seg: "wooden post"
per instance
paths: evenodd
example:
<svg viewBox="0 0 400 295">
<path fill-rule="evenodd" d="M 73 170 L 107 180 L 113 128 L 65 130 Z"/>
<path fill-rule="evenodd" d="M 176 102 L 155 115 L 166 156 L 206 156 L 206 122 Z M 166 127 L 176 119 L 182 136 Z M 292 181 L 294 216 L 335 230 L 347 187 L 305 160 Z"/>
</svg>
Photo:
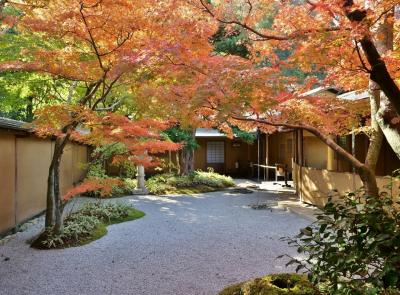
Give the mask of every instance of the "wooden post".
<svg viewBox="0 0 400 295">
<path fill-rule="evenodd" d="M 172 163 L 172 157 L 170 149 L 168 152 L 169 161 L 169 165 L 168 163 L 169 171 L 168 169 L 169 173 L 171 173 Z"/>
<path fill-rule="evenodd" d="M 260 165 L 259 167 L 260 163 L 260 132 L 258 128 L 257 130 L 257 165 L 258 163 L 257 170 L 257 174 L 258 182 L 260 182 Z"/>
<path fill-rule="evenodd" d="M 265 134 L 265 165 L 268 166 L 269 161 L 268 157 L 269 149 L 269 135 L 267 134 Z M 269 177 L 269 169 L 265 169 L 264 180 L 267 181 L 268 181 Z"/>
<path fill-rule="evenodd" d="M 300 142 L 299 146 L 300 150 L 299 157 L 300 155 L 299 168 L 299 192 L 300 202 L 303 202 L 302 189 L 303 191 L 303 178 L 302 171 L 304 163 L 304 154 L 303 147 L 304 149 L 303 142 L 303 130 L 300 130 L 299 133 L 299 137 Z"/>
</svg>

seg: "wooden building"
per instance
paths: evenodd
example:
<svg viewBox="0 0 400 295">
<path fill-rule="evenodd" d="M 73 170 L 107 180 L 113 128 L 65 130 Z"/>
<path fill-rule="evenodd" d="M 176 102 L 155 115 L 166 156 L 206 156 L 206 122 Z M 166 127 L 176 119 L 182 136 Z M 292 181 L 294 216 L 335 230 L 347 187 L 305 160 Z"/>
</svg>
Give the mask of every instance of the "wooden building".
<svg viewBox="0 0 400 295">
<path fill-rule="evenodd" d="M 265 148 L 265 136 L 262 136 L 250 144 L 238 138 L 229 139 L 225 134 L 221 133 L 214 129 L 208 129 L 200 128 L 196 130 L 196 140 L 199 145 L 199 148 L 195 150 L 194 158 L 195 162 L 194 166 L 196 170 L 206 170 L 210 167 L 219 173 L 229 175 L 235 177 L 242 177 L 249 178 L 256 177 L 257 169 L 253 164 L 261 163 Z"/>
<path fill-rule="evenodd" d="M 342 195 L 347 192 L 356 191 L 362 187 L 362 183 L 358 175 L 350 163 L 335 152 L 324 143 L 313 135 L 307 132 L 297 131 L 292 133 L 296 143 L 294 147 L 293 162 L 293 172 L 294 184 L 301 201 L 322 207 L 327 202 L 328 196 L 333 192 L 337 192 Z M 377 165 L 376 172 L 378 185 L 382 191 L 385 191 L 395 197 L 399 196 L 399 190 L 400 182 L 391 177 L 393 171 L 400 169 L 400 161 L 385 139 L 384 139 Z M 369 143 L 369 138 L 360 134 L 334 138 L 340 145 L 362 162 L 364 163 Z"/>
</svg>

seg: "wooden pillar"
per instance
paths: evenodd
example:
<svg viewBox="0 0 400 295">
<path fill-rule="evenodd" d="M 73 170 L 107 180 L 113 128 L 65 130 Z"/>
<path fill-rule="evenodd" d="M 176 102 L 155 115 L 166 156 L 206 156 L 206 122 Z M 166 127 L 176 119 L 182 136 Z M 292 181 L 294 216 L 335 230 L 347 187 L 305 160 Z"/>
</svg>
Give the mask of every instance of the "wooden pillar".
<svg viewBox="0 0 400 295">
<path fill-rule="evenodd" d="M 265 147 L 266 145 L 265 152 L 265 165 L 269 166 L 269 134 L 265 134 L 265 140 L 266 142 Z M 269 169 L 265 169 L 265 180 L 268 181 L 269 179 Z"/>
<path fill-rule="evenodd" d="M 299 194 L 300 202 L 303 202 L 303 196 L 302 192 L 303 188 L 303 178 L 302 171 L 304 163 L 304 147 L 303 134 L 303 130 L 299 130 L 298 132 L 299 142 L 299 158 L 300 156 L 299 163 L 299 182 L 298 180 L 299 188 Z"/>
<path fill-rule="evenodd" d="M 299 164 L 300 166 L 304 166 L 304 145 L 303 134 L 303 130 L 300 130 L 299 133 Z"/>
<path fill-rule="evenodd" d="M 332 171 L 337 171 L 337 161 L 335 161 L 335 151 L 328 146 L 327 147 L 327 170 Z M 333 135 L 332 139 L 335 140 L 335 138 Z"/>
<path fill-rule="evenodd" d="M 260 163 L 260 132 L 258 128 L 257 130 L 257 166 L 258 164 L 257 169 L 257 177 L 259 183 L 260 181 L 260 165 L 259 167 Z"/>
</svg>

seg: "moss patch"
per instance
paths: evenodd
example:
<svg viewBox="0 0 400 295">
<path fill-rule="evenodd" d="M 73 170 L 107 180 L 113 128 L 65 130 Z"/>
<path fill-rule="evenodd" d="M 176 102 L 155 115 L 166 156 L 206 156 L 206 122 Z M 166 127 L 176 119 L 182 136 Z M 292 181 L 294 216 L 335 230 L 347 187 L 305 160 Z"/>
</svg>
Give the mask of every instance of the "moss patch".
<svg viewBox="0 0 400 295">
<path fill-rule="evenodd" d="M 76 242 L 61 248 L 73 247 L 82 246 L 91 243 L 91 242 L 99 239 L 104 236 L 108 233 L 106 224 L 100 223 L 101 224 L 97 225 L 90 235 L 87 236 Z"/>
<path fill-rule="evenodd" d="M 293 274 L 274 274 L 268 276 L 233 285 L 226 288 L 219 293 L 219 295 L 314 295 L 319 294 L 313 286 L 308 280 L 305 275 Z"/>
<path fill-rule="evenodd" d="M 58 244 L 52 247 L 46 246 L 43 242 L 49 239 L 48 230 L 43 232 L 32 242 L 31 247 L 42 250 L 56 249 L 60 249 L 74 247 L 82 246 L 90 243 L 101 238 L 107 234 L 107 225 L 117 224 L 121 223 L 135 220 L 144 217 L 145 213 L 141 211 L 134 208 L 129 208 L 128 215 L 124 217 L 118 218 L 112 218 L 108 221 L 99 222 L 88 234 L 83 234 L 73 239 L 69 239 L 63 240 L 63 244 Z"/>
</svg>

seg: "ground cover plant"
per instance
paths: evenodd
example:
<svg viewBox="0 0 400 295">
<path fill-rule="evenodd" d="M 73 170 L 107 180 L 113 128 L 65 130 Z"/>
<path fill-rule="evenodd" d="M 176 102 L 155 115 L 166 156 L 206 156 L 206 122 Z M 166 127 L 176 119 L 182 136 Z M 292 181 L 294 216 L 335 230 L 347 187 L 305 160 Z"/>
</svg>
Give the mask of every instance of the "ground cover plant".
<svg viewBox="0 0 400 295">
<path fill-rule="evenodd" d="M 79 210 L 71 214 L 65 218 L 63 227 L 59 233 L 55 234 L 50 230 L 46 230 L 32 243 L 32 247 L 40 249 L 48 249 L 74 247 L 77 246 L 84 245 L 100 238 L 107 234 L 107 226 L 113 224 L 125 222 L 137 219 L 142 217 L 146 214 L 128 205 L 124 204 L 93 202 L 88 202 L 82 206 Z"/>
<path fill-rule="evenodd" d="M 281 295 L 285 294 L 296 295 L 310 295 L 319 294 L 318 292 L 308 280 L 306 275 L 292 274 L 273 274 L 275 275 L 270 275 L 230 286 L 221 291 L 218 295 Z"/>
<path fill-rule="evenodd" d="M 147 179 L 146 186 L 150 193 L 158 195 L 169 194 L 186 194 L 208 192 L 215 191 L 234 186 L 235 184 L 232 178 L 224 175 L 219 174 L 210 170 L 208 171 L 195 171 L 187 175 L 179 175 L 171 173 L 159 174 Z"/>
</svg>

